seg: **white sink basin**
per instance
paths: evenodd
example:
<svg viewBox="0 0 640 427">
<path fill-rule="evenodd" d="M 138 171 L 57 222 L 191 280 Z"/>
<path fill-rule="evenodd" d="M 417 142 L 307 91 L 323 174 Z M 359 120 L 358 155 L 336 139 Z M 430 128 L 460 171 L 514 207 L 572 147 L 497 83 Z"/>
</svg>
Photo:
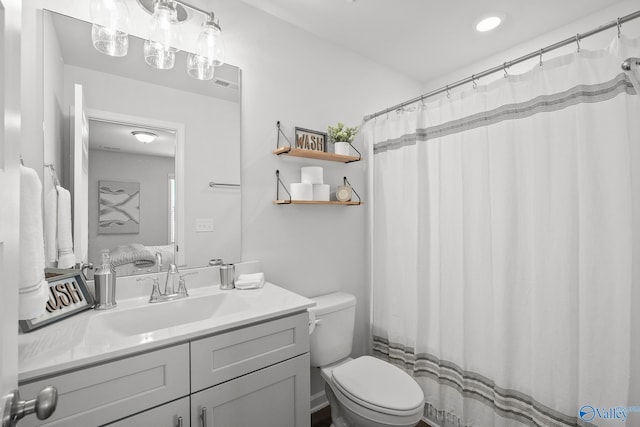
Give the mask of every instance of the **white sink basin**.
<svg viewBox="0 0 640 427">
<path fill-rule="evenodd" d="M 221 293 L 196 297 L 192 296 L 177 300 L 158 303 L 148 303 L 142 306 L 121 310 L 117 309 L 102 313 L 91 320 L 96 328 L 108 328 L 122 335 L 128 336 L 142 334 L 210 319 L 215 316 L 223 316 L 237 313 L 247 309 L 249 305 L 235 294 L 227 293 Z"/>
</svg>

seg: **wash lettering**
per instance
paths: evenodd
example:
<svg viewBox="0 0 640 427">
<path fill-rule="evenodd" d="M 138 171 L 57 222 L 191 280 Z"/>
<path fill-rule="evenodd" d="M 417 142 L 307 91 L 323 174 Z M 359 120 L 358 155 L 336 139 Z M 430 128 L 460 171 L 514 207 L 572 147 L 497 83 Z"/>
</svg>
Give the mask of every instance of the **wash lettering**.
<svg viewBox="0 0 640 427">
<path fill-rule="evenodd" d="M 325 147 L 326 136 L 324 134 L 311 132 L 302 130 L 298 127 L 296 130 L 296 148 L 315 151 L 324 151 Z"/>
<path fill-rule="evenodd" d="M 50 287 L 50 298 L 46 306 L 47 312 L 51 313 L 56 310 L 60 310 L 77 303 L 83 301 L 82 293 L 74 279 L 63 283 L 59 283 Z"/>
</svg>

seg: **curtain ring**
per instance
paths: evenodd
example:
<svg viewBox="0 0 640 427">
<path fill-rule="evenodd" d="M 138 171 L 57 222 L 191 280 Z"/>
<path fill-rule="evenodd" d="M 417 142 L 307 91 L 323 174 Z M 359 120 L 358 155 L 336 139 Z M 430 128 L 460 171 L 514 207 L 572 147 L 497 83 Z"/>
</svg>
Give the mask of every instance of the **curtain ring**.
<svg viewBox="0 0 640 427">
<path fill-rule="evenodd" d="M 618 16 L 617 21 L 617 35 L 619 39 L 621 36 L 621 20 Z"/>
<path fill-rule="evenodd" d="M 472 75 L 472 79 L 473 89 L 477 89 L 477 85 L 478 87 L 476 80 L 475 75 L 476 74 Z"/>
<path fill-rule="evenodd" d="M 577 53 L 580 53 L 580 36 L 579 32 L 578 35 L 577 33 L 575 39 L 577 46 Z"/>
<path fill-rule="evenodd" d="M 542 67 L 543 65 L 542 57 L 543 53 L 543 49 L 540 49 L 539 56 L 539 66 Z"/>
<path fill-rule="evenodd" d="M 504 76 L 506 78 L 510 77 L 509 76 L 507 69 L 508 68 L 507 63 L 508 62 L 504 62 L 503 66 Z"/>
<path fill-rule="evenodd" d="M 446 94 L 447 98 L 449 98 L 450 100 L 451 95 L 448 84 L 446 87 Z"/>
<path fill-rule="evenodd" d="M 421 95 L 421 103 L 423 107 L 426 106 L 424 95 Z"/>
</svg>

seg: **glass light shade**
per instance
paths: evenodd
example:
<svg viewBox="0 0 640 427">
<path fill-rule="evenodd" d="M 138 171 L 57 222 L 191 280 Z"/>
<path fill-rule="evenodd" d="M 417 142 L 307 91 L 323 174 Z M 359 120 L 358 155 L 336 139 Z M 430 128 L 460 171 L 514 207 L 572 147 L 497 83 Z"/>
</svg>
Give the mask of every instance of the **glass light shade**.
<svg viewBox="0 0 640 427">
<path fill-rule="evenodd" d="M 187 64 L 188 74 L 193 77 L 199 80 L 211 80 L 214 76 L 214 72 L 215 68 L 212 61 L 208 58 L 194 53 L 189 53 L 187 60 Z"/>
<path fill-rule="evenodd" d="M 214 75 L 214 69 L 216 65 L 221 65 L 221 61 L 217 57 L 219 50 L 218 46 L 221 42 L 221 32 L 219 26 L 213 22 L 213 18 L 209 18 L 204 24 L 198 38 L 195 53 L 189 53 L 187 61 L 187 66 L 189 75 L 200 80 L 211 80 Z"/>
<path fill-rule="evenodd" d="M 129 14 L 127 6 L 123 0 L 91 0 L 90 9 L 92 24 L 92 38 L 93 46 L 99 51 L 104 54 L 117 57 L 126 56 L 128 49 L 128 36 Z"/>
<path fill-rule="evenodd" d="M 155 4 L 154 13 L 152 17 L 149 39 L 144 42 L 144 54 L 146 63 L 155 68 L 160 69 L 172 69 L 175 64 L 175 54 L 178 50 L 175 46 L 179 45 L 179 33 L 176 27 L 178 22 L 176 11 L 171 2 L 160 0 Z"/>
</svg>

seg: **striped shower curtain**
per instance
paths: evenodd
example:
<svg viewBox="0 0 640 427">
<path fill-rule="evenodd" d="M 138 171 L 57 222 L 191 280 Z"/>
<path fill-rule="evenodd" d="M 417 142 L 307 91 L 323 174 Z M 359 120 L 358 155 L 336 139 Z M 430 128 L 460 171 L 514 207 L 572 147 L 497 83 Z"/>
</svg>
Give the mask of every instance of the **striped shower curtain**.
<svg viewBox="0 0 640 427">
<path fill-rule="evenodd" d="M 363 131 L 371 162 L 372 308 L 373 354 L 405 368 L 421 385 L 426 397 L 425 415 L 436 426 L 562 426 L 589 425 L 640 426 L 640 97 L 619 65 L 625 56 L 640 56 L 640 42 L 616 39 L 607 50 L 578 52 L 548 60 L 527 73 L 463 91 L 400 113 L 368 121 Z"/>
</svg>

